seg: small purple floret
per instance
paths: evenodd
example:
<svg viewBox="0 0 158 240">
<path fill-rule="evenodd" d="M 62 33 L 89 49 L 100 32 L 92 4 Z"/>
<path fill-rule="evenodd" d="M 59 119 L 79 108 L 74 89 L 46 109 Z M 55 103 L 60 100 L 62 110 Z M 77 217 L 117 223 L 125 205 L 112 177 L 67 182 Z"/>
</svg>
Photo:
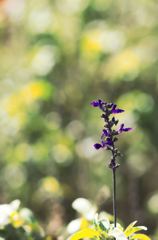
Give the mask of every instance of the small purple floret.
<svg viewBox="0 0 158 240">
<path fill-rule="evenodd" d="M 119 133 L 131 131 L 132 129 L 133 128 L 128 128 L 124 127 L 124 124 L 121 124 L 121 125 L 118 131 L 119 131 Z"/>
<path fill-rule="evenodd" d="M 113 144 L 113 142 L 111 138 L 109 136 L 106 140 L 105 144 L 109 146 L 112 146 Z"/>
<path fill-rule="evenodd" d="M 121 113 L 125 111 L 122 109 L 117 108 L 117 106 L 118 105 L 114 104 L 111 111 L 113 114 Z"/>
<path fill-rule="evenodd" d="M 102 145 L 98 143 L 96 143 L 95 145 L 94 143 L 94 148 L 98 150 L 98 149 L 102 148 Z"/>
<path fill-rule="evenodd" d="M 114 114 L 121 113 L 125 111 L 121 109 L 116 109 L 111 112 Z"/>
<path fill-rule="evenodd" d="M 103 111 L 104 111 L 107 105 L 108 104 L 100 99 L 96 100 L 95 100 L 91 102 L 91 105 L 94 107 L 98 107 Z"/>
<path fill-rule="evenodd" d="M 109 134 L 108 130 L 104 129 L 103 130 L 103 137 L 108 137 L 109 135 Z"/>
<path fill-rule="evenodd" d="M 97 101 L 92 101 L 91 104 L 93 107 L 98 107 L 99 106 L 99 102 Z"/>
</svg>

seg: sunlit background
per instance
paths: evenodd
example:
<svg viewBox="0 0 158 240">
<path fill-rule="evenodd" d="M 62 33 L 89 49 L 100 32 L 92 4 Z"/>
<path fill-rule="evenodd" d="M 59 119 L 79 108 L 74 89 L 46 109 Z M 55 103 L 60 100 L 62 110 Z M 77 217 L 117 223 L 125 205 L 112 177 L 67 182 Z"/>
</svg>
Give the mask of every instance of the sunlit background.
<svg viewBox="0 0 158 240">
<path fill-rule="evenodd" d="M 118 103 L 126 112 L 120 116 L 121 121 L 135 130 L 131 133 L 122 135 L 119 146 L 123 155 L 120 161 L 121 166 L 117 173 L 117 185 L 118 215 L 125 225 L 136 218 L 140 223 L 149 227 L 149 233 L 156 236 L 158 227 L 158 138 L 158 43 L 158 23 L 157 19 L 158 7 L 157 0 L 39 0 L 0 0 L 0 7 L 0 199 L 1 203 L 9 202 L 15 199 L 20 199 L 23 205 L 28 207 L 32 210 L 47 232 L 53 236 L 57 236 L 68 222 L 77 216 L 71 205 L 72 201 L 79 197 L 88 198 L 98 209 L 112 213 L 111 181 L 111 173 L 108 167 L 109 157 L 106 152 L 93 150 L 93 145 L 98 139 L 103 124 L 98 110 L 91 107 L 90 102 L 95 99 L 100 98 Z"/>
</svg>

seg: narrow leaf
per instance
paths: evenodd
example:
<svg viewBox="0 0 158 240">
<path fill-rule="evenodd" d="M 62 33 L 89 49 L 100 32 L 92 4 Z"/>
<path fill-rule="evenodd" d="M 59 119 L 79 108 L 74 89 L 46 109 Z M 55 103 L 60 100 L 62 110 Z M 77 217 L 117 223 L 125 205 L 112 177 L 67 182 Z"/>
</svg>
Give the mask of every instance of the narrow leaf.
<svg viewBox="0 0 158 240">
<path fill-rule="evenodd" d="M 136 221 L 135 221 L 130 224 L 128 226 L 125 230 L 124 232 L 125 234 L 130 230 L 132 230 L 130 229 L 134 227 L 133 226 L 138 222 Z"/>
</svg>

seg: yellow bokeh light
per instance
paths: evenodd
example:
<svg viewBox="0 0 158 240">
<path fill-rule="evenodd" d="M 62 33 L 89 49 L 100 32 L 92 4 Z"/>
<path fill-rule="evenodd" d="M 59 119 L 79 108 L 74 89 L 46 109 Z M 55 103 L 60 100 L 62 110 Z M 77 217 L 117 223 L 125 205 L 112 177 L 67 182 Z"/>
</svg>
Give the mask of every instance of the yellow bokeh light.
<svg viewBox="0 0 158 240">
<path fill-rule="evenodd" d="M 6 97 L 2 102 L 3 107 L 10 118 L 11 117 L 17 117 L 19 121 L 19 123 L 23 123 L 25 121 L 27 113 L 27 111 L 34 102 L 41 99 L 45 99 L 48 97 L 49 97 L 51 90 L 50 86 L 48 86 L 48 84 L 42 81 L 33 81 L 29 83 L 9 96 Z"/>
<path fill-rule="evenodd" d="M 21 96 L 21 98 L 23 98 L 25 103 L 27 104 L 28 102 L 28 104 L 31 103 L 37 99 L 42 97 L 45 93 L 45 88 L 43 84 L 44 83 L 38 82 L 31 82 L 30 84 L 26 85 L 27 86 L 23 88 L 20 94 Z"/>
<path fill-rule="evenodd" d="M 83 37 L 81 44 L 82 52 L 83 50 L 83 55 L 85 55 L 87 57 L 92 57 L 99 54 L 103 51 L 104 47 L 104 42 L 103 40 L 104 36 L 103 31 L 94 29 L 95 30 L 90 30 L 86 33 L 85 34 Z"/>
<path fill-rule="evenodd" d="M 138 71 L 141 64 L 141 60 L 139 56 L 136 52 L 131 49 L 127 49 L 122 52 L 117 54 L 110 58 L 110 59 L 106 65 L 105 70 L 105 74 L 109 77 L 114 79 L 122 76 L 128 74 Z"/>
<path fill-rule="evenodd" d="M 42 180 L 42 182 L 41 186 L 44 191 L 51 193 L 59 193 L 61 189 L 60 185 L 58 181 L 55 177 L 46 177 L 46 178 Z"/>
</svg>

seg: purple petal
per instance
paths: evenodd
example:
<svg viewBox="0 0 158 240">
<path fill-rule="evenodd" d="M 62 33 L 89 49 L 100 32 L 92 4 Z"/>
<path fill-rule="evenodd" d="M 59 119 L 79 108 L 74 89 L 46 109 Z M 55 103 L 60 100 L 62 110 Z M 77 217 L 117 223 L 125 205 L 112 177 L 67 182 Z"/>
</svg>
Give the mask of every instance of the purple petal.
<svg viewBox="0 0 158 240">
<path fill-rule="evenodd" d="M 103 148 L 107 146 L 106 141 L 103 140 L 101 141 L 102 147 Z"/>
<path fill-rule="evenodd" d="M 113 143 L 110 138 L 107 138 L 107 139 L 105 143 L 107 145 L 112 146 L 113 144 Z"/>
<path fill-rule="evenodd" d="M 106 103 L 100 99 L 98 100 L 99 106 L 99 107 L 102 111 L 104 108 L 103 107 Z"/>
<path fill-rule="evenodd" d="M 126 132 L 131 131 L 133 129 L 131 128 L 124 128 L 123 131 Z"/>
<path fill-rule="evenodd" d="M 123 127 L 124 129 L 124 124 L 121 124 L 119 130 L 120 131 L 122 131 Z"/>
<path fill-rule="evenodd" d="M 103 147 L 101 144 L 97 143 L 95 145 L 94 143 L 94 148 L 98 150 L 99 149 Z"/>
<path fill-rule="evenodd" d="M 91 105 L 94 107 L 98 107 L 102 110 L 104 109 L 102 109 L 104 104 L 107 104 L 105 102 L 100 99 L 96 100 L 95 100 L 91 102 Z"/>
<path fill-rule="evenodd" d="M 122 109 L 113 109 L 112 112 L 114 114 L 121 113 L 125 111 Z"/>
<path fill-rule="evenodd" d="M 109 136 L 109 132 L 105 129 L 103 129 L 103 136 L 108 137 Z"/>
<path fill-rule="evenodd" d="M 118 105 L 114 104 L 113 103 L 112 110 L 115 110 L 117 106 Z"/>
<path fill-rule="evenodd" d="M 131 131 L 133 129 L 131 128 L 125 128 L 123 123 L 122 125 L 121 123 L 121 125 L 118 131 L 119 131 L 119 133 Z"/>
<path fill-rule="evenodd" d="M 117 108 L 117 106 L 118 105 L 114 104 L 111 110 L 112 113 L 115 114 L 120 113 L 125 111 L 122 109 Z"/>
</svg>

